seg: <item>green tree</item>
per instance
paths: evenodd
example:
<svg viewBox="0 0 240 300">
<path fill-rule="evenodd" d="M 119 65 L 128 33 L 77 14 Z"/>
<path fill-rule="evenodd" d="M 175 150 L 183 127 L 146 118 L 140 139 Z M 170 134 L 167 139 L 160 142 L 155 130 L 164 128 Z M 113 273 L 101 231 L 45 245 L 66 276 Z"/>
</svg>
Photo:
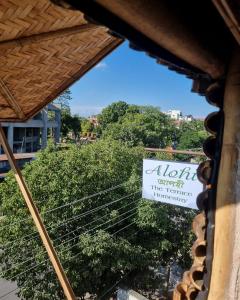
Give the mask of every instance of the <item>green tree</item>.
<svg viewBox="0 0 240 300">
<path fill-rule="evenodd" d="M 94 125 L 87 119 L 83 119 L 81 123 L 81 130 L 83 133 L 88 132 L 93 132 L 94 128 Z"/>
<path fill-rule="evenodd" d="M 61 132 L 63 137 L 67 137 L 67 136 L 71 131 L 74 135 L 76 139 L 80 134 L 81 130 L 81 118 L 78 116 L 77 115 L 73 116 L 67 112 L 63 111 L 62 113 L 61 120 Z"/>
<path fill-rule="evenodd" d="M 72 99 L 71 95 L 71 91 L 67 88 L 61 95 L 54 100 L 54 104 L 58 105 L 60 107 L 61 111 L 61 131 L 62 137 L 67 137 L 67 136 L 71 131 L 75 137 L 76 138 L 78 137 L 81 131 L 81 119 L 79 116 L 71 114 L 70 106 L 70 102 Z"/>
<path fill-rule="evenodd" d="M 122 116 L 124 116 L 129 106 L 126 102 L 122 101 L 117 101 L 119 102 L 114 102 L 102 110 L 102 112 L 99 116 L 99 121 L 102 127 L 105 128 L 107 125 L 108 124 L 117 122 Z"/>
<path fill-rule="evenodd" d="M 207 137 L 208 135 L 204 127 L 204 122 L 199 120 L 194 120 L 190 122 L 183 122 L 180 127 L 179 134 L 179 138 L 178 149 L 182 149 L 186 150 L 191 149 L 202 148 L 203 143 Z"/>
<path fill-rule="evenodd" d="M 142 159 L 145 153 L 141 147 L 129 148 L 124 144 L 117 141 L 102 140 L 90 145 L 86 145 L 80 148 L 72 146 L 67 150 L 59 150 L 52 145 L 45 150 L 39 153 L 37 159 L 25 167 L 23 172 L 33 196 L 47 226 L 51 237 L 77 296 L 82 297 L 87 292 L 99 296 L 119 280 L 133 271 L 135 275 L 146 270 L 151 266 L 157 266 L 167 264 L 174 260 L 180 262 L 188 256 L 186 249 L 189 245 L 189 220 L 192 216 L 192 211 L 168 206 L 155 202 L 142 200 L 140 194 Z M 13 176 L 11 172 L 0 186 L 1 209 L 4 216 L 1 220 L 0 233 L 0 241 L 2 249 L 0 256 L 0 263 L 2 267 L 2 276 L 6 278 L 14 276 L 20 289 L 20 296 L 24 299 L 62 299 L 63 295 L 49 262 L 41 264 L 43 260 L 47 258 L 39 238 L 30 239 L 35 230 Z M 121 185 L 109 191 L 92 197 L 88 196 L 117 185 Z M 106 205 L 101 209 L 95 210 L 102 205 Z M 56 209 L 63 205 L 63 209 Z M 75 204 L 69 205 L 74 200 Z M 38 264 L 37 268 L 33 267 Z"/>
<path fill-rule="evenodd" d="M 70 114 L 70 103 L 72 99 L 71 95 L 71 91 L 68 89 L 67 89 L 54 100 L 54 104 L 57 104 L 60 108 L 62 112 L 66 112 L 66 113 Z"/>
<path fill-rule="evenodd" d="M 172 121 L 157 108 L 148 106 L 142 107 L 130 106 L 125 115 L 120 118 L 118 122 L 113 123 L 109 124 L 103 132 L 103 138 L 111 138 L 115 140 L 120 140 L 124 142 L 130 146 L 142 145 L 148 147 L 157 147 L 164 148 L 167 146 L 171 145 L 175 138 L 176 133 L 176 129 L 172 123 Z"/>
</svg>

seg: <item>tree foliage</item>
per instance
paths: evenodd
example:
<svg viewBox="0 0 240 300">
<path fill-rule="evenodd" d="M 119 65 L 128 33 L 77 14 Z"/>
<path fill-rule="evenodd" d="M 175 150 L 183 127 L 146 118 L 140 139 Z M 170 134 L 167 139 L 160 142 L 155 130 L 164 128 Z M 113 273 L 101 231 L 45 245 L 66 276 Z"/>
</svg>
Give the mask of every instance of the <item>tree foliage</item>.
<svg viewBox="0 0 240 300">
<path fill-rule="evenodd" d="M 81 130 L 81 119 L 79 116 L 75 115 L 73 116 L 67 112 L 62 112 L 61 117 L 61 129 L 62 137 L 67 137 L 67 136 L 71 131 L 74 135 L 76 139 L 80 134 Z"/>
<path fill-rule="evenodd" d="M 180 263 L 187 258 L 190 240 L 189 231 L 189 221 L 192 217 L 192 211 L 161 204 L 142 199 L 140 194 L 142 159 L 146 154 L 141 147 L 130 148 L 118 141 L 103 140 L 83 147 L 72 146 L 67 150 L 59 150 L 54 145 L 50 145 L 43 151 L 39 153 L 36 160 L 26 166 L 23 171 L 28 185 L 44 219 L 61 260 L 77 296 L 82 297 L 87 291 L 99 298 L 105 289 L 106 290 L 123 277 L 133 272 L 137 274 L 144 271 L 150 266 L 157 266 L 167 264 L 174 260 Z M 48 261 L 44 264 L 40 264 L 43 260 L 47 258 L 39 238 L 31 239 L 25 237 L 35 230 L 21 195 L 14 180 L 14 176 L 10 173 L 0 187 L 1 208 L 4 216 L 1 220 L 0 240 L 3 250 L 0 255 L 0 261 L 2 268 L 2 275 L 6 278 L 14 276 L 20 288 L 20 296 L 25 299 L 62 299 L 63 295 Z M 92 198 L 88 196 L 123 183 L 124 184 L 108 192 L 101 193 Z M 79 216 L 105 204 L 103 208 L 81 217 Z M 61 205 L 66 205 L 61 209 L 54 210 Z M 75 204 L 67 205 L 74 200 Z M 39 263 L 38 268 L 32 268 Z M 71 217 L 71 222 L 66 222 Z"/>
<path fill-rule="evenodd" d="M 68 112 L 70 115 L 70 103 L 72 99 L 71 95 L 71 91 L 68 89 L 66 89 L 63 93 L 58 96 L 54 101 L 54 105 L 55 104 L 59 105 L 62 112 Z"/>
<path fill-rule="evenodd" d="M 119 114 L 117 118 L 116 117 L 114 122 L 109 122 L 106 126 L 103 132 L 103 138 L 110 138 L 115 140 L 119 140 L 125 142 L 129 146 L 135 146 L 140 145 L 148 147 L 158 147 L 163 148 L 172 144 L 176 134 L 176 129 L 169 118 L 159 110 L 159 108 L 148 106 L 144 106 L 128 105 L 123 116 L 122 112 L 125 110 L 121 110 L 121 117 Z M 111 111 L 117 107 L 112 104 L 111 107 Z M 108 107 L 106 109 L 108 112 Z"/>
<path fill-rule="evenodd" d="M 119 102 L 114 102 L 102 110 L 102 112 L 99 116 L 99 121 L 102 127 L 105 128 L 109 124 L 117 122 L 120 118 L 120 117 L 124 116 L 129 106 L 126 102 L 122 101 L 117 101 Z"/>
<path fill-rule="evenodd" d="M 82 119 L 81 126 L 81 131 L 84 132 L 92 132 L 94 129 L 94 125 L 87 119 Z"/>
<path fill-rule="evenodd" d="M 208 136 L 206 130 L 205 130 L 203 121 L 198 120 L 194 120 L 190 122 L 185 122 L 181 124 L 179 131 L 180 131 L 179 143 L 178 144 L 178 149 L 187 149 L 185 150 L 191 149 L 202 148 L 203 143 L 207 137 Z"/>
<path fill-rule="evenodd" d="M 60 96 L 54 100 L 54 103 L 58 105 L 60 107 L 61 111 L 61 133 L 62 137 L 67 137 L 69 133 L 72 133 L 76 139 L 80 134 L 81 130 L 81 118 L 77 115 L 72 115 L 71 112 L 70 107 L 70 103 L 72 99 L 71 95 L 71 91 L 67 88 Z"/>
</svg>

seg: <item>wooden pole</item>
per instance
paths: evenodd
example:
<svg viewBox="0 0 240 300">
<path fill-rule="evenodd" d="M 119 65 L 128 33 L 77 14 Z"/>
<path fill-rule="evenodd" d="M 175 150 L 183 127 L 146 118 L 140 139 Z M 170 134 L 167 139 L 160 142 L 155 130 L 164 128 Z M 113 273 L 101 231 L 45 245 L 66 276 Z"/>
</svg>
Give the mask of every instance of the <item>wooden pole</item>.
<svg viewBox="0 0 240 300">
<path fill-rule="evenodd" d="M 157 148 L 145 148 L 144 147 L 145 151 L 150 152 L 160 152 L 174 154 L 184 154 L 192 156 L 206 156 L 205 153 L 201 152 L 192 151 L 184 150 L 165 149 Z"/>
<path fill-rule="evenodd" d="M 0 145 L 2 145 L 4 151 L 7 157 L 12 170 L 13 170 L 14 174 L 20 190 L 24 198 L 31 215 L 36 226 L 45 248 L 49 256 L 50 260 L 57 275 L 60 283 L 64 291 L 65 295 L 68 300 L 75 300 L 76 298 L 66 275 L 60 262 L 49 236 L 43 223 L 41 217 L 35 204 L 33 200 L 29 190 L 24 180 L 21 172 L 17 164 L 11 149 L 6 138 L 1 123 L 0 125 Z"/>
<path fill-rule="evenodd" d="M 240 299 L 240 208 L 240 47 L 238 47 L 234 53 L 230 63 L 226 83 L 224 99 L 224 131 L 220 165 L 218 178 L 216 204 L 215 223 L 214 246 L 211 279 L 208 300 L 235 300 Z"/>
</svg>

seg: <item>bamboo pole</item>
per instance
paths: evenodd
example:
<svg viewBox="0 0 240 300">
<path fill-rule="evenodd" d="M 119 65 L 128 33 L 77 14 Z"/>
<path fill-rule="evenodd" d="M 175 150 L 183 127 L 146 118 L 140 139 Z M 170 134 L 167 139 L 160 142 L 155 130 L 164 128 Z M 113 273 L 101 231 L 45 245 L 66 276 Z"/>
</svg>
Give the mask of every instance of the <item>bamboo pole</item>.
<svg viewBox="0 0 240 300">
<path fill-rule="evenodd" d="M 33 200 L 30 192 L 25 182 L 21 172 L 17 164 L 11 149 L 6 138 L 6 136 L 0 123 L 0 145 L 2 145 L 4 151 L 7 157 L 12 170 L 13 170 L 17 183 L 22 194 L 36 226 L 45 248 L 49 256 L 50 260 L 57 275 L 59 281 L 62 287 L 66 297 L 69 300 L 75 300 L 76 298 L 67 277 L 65 273 L 55 250 L 49 236 L 43 223 L 41 217 L 35 204 Z"/>
<path fill-rule="evenodd" d="M 217 188 L 215 223 L 214 248 L 211 279 L 208 300 L 235 300 L 240 299 L 240 207 L 240 48 L 238 47 L 235 52 L 230 63 L 226 82 L 226 86 L 224 98 L 224 131 L 220 165 Z"/>
</svg>

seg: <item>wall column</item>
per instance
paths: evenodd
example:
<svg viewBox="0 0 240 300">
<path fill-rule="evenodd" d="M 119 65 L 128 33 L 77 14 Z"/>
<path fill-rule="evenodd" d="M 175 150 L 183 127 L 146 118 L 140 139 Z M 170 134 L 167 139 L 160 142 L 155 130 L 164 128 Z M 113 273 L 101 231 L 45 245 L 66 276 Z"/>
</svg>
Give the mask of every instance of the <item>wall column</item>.
<svg viewBox="0 0 240 300">
<path fill-rule="evenodd" d="M 54 134 L 54 138 L 56 143 L 59 143 L 60 142 L 60 138 L 61 122 L 61 111 L 59 110 L 55 110 L 55 122 L 57 123 L 57 127 L 55 127 Z"/>
<path fill-rule="evenodd" d="M 13 124 L 9 124 L 7 132 L 7 135 L 8 143 L 12 151 L 13 151 L 13 133 L 14 127 L 13 129 Z"/>
<path fill-rule="evenodd" d="M 47 130 L 48 126 L 47 128 L 48 122 L 48 110 L 46 106 L 42 111 L 42 119 L 43 123 L 42 132 L 41 137 L 42 135 L 41 144 L 41 149 L 43 149 L 47 147 Z"/>
</svg>

